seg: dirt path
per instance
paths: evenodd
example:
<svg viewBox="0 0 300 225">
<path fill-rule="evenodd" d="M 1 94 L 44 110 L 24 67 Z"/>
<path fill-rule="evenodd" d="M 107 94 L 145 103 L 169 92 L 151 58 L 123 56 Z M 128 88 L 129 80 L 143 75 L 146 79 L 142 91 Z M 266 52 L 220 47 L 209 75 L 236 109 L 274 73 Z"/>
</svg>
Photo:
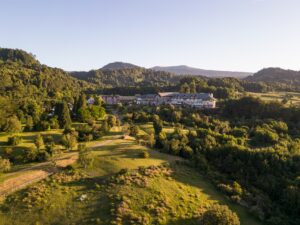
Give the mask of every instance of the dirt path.
<svg viewBox="0 0 300 225">
<path fill-rule="evenodd" d="M 8 174 L 13 178 L 9 178 L 0 184 L 0 197 L 3 196 L 7 195 L 25 187 L 31 184 L 39 181 L 58 171 L 59 171 L 59 167 L 65 167 L 69 165 L 74 163 L 78 158 L 78 154 L 77 152 L 75 153 L 69 153 L 61 157 L 54 160 L 55 164 L 55 165 L 51 162 L 46 162 L 40 163 L 31 167 L 15 172 Z"/>
<path fill-rule="evenodd" d="M 52 161 L 45 162 L 37 164 L 27 168 L 14 172 L 7 174 L 11 177 L 0 183 L 0 197 L 2 197 L 12 193 L 23 188 L 31 184 L 39 181 L 44 179 L 49 176 L 59 171 L 59 168 L 67 166 L 74 163 L 78 158 L 78 152 L 68 153 L 63 156 Z M 116 139 L 121 138 L 119 137 L 115 137 L 112 139 L 104 140 L 96 143 L 89 148 L 97 148 L 103 146 L 108 145 Z"/>
</svg>

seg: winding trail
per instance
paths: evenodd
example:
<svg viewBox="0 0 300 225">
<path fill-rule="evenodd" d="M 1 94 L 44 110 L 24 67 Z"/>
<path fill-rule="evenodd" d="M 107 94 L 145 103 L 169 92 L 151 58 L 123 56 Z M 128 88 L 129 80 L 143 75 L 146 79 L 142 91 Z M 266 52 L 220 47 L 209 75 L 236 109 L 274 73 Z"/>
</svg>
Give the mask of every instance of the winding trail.
<svg viewBox="0 0 300 225">
<path fill-rule="evenodd" d="M 2 182 L 0 182 L 0 198 L 10 194 L 16 191 L 24 188 L 31 184 L 38 182 L 57 172 L 62 168 L 72 164 L 76 162 L 78 158 L 78 152 L 73 152 L 69 153 L 66 153 L 62 156 L 54 160 L 46 162 L 39 163 L 23 169 L 13 172 L 6 174 L 8 177 Z M 93 149 L 98 148 L 102 146 L 108 145 L 116 139 L 122 138 L 120 134 L 119 136 L 110 137 L 111 139 L 104 140 L 93 143 L 89 148 Z"/>
<path fill-rule="evenodd" d="M 8 174 L 10 178 L 7 179 L 0 183 L 0 197 L 2 197 L 12 193 L 25 187 L 31 184 L 39 181 L 44 179 L 52 174 L 58 172 L 62 168 L 74 163 L 78 159 L 78 155 L 77 151 L 72 153 L 67 153 L 63 156 L 56 159 L 52 161 L 45 162 L 36 164 L 30 167 L 14 172 Z"/>
</svg>

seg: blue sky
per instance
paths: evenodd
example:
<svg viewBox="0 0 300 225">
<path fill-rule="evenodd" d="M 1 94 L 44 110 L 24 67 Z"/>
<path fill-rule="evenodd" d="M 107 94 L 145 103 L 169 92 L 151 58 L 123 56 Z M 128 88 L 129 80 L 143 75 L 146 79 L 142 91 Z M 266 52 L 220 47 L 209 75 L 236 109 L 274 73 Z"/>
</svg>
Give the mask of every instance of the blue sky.
<svg viewBox="0 0 300 225">
<path fill-rule="evenodd" d="M 110 62 L 117 61 L 124 61 L 147 67 L 177 65 L 187 65 L 207 69 L 229 70 L 254 72 L 265 67 L 275 66 L 285 68 L 300 70 L 300 0 L 295 0 L 0 0 L 0 47 L 19 48 L 34 53 L 42 63 L 55 67 L 59 67 L 68 70 L 84 70 L 97 69 Z"/>
</svg>

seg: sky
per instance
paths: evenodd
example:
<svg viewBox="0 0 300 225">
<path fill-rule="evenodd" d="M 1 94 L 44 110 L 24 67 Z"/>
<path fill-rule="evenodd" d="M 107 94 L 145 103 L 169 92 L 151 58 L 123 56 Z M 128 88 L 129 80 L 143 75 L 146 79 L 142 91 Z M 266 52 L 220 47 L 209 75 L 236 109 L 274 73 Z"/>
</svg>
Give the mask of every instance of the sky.
<svg viewBox="0 0 300 225">
<path fill-rule="evenodd" d="M 143 67 L 185 65 L 206 69 L 255 72 L 265 67 L 281 67 L 287 69 L 300 70 L 300 0 L 294 0 L 0 0 L 0 47 L 22 49 L 34 54 L 41 63 L 54 67 L 62 68 L 69 71 L 98 69 L 110 62 L 119 61 L 132 63 Z"/>
</svg>

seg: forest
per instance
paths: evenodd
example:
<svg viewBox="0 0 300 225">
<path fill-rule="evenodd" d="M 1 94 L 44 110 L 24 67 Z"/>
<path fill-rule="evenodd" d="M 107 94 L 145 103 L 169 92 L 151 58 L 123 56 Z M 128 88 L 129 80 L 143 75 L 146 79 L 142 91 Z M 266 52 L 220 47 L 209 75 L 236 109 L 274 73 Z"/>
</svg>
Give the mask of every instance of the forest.
<svg viewBox="0 0 300 225">
<path fill-rule="evenodd" d="M 146 135 L 139 138 L 148 142 L 153 142 L 156 148 L 163 152 L 189 159 L 191 164 L 207 175 L 214 184 L 234 201 L 247 206 L 251 211 L 266 224 L 299 224 L 299 212 L 300 189 L 299 182 L 300 156 L 300 108 L 287 108 L 278 103 L 266 103 L 251 97 L 245 97 L 240 99 L 226 101 L 217 113 L 203 112 L 167 106 L 163 107 L 120 107 L 120 111 L 124 116 L 124 120 L 136 127 L 135 129 L 142 129 L 144 123 L 153 123 L 153 130 Z M 167 133 L 162 130 L 166 126 L 176 127 L 173 132 Z M 155 136 L 155 142 L 151 141 L 151 134 Z M 133 133 L 137 135 L 138 131 Z"/>
</svg>

